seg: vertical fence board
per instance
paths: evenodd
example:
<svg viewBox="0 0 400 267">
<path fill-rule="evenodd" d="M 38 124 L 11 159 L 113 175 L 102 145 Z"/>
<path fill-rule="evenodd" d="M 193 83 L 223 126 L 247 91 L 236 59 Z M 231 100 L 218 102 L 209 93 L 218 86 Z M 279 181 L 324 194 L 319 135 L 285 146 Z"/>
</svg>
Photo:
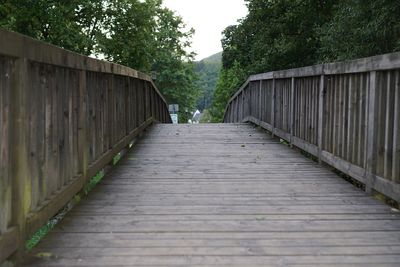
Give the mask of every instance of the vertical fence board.
<svg viewBox="0 0 400 267">
<path fill-rule="evenodd" d="M 392 167 L 393 165 L 392 174 L 392 180 L 397 183 L 399 183 L 400 181 L 400 72 L 399 69 L 396 73 L 395 83 L 394 88 L 395 92 L 394 97 L 394 114 L 393 137 L 393 162 Z"/>
<path fill-rule="evenodd" d="M 0 235 L 7 232 L 11 222 L 12 216 L 12 180 L 10 171 L 10 162 L 11 158 L 10 151 L 10 145 L 11 135 L 10 131 L 12 117 L 10 113 L 11 105 L 10 107 L 11 96 L 10 98 L 11 90 L 11 84 L 12 66 L 13 62 L 10 58 L 0 57 L 0 130 L 0 192 Z"/>
</svg>

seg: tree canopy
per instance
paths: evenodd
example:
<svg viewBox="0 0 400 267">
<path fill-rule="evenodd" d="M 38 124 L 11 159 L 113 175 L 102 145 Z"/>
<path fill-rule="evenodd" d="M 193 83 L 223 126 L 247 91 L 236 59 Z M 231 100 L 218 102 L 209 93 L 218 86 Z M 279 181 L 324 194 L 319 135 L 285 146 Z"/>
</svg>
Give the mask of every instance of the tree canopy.
<svg viewBox="0 0 400 267">
<path fill-rule="evenodd" d="M 3 0 L 0 5 L 0 27 L 21 33 L 46 42 L 86 55 L 96 56 L 149 73 L 154 73 L 156 77 L 156 85 L 164 95 L 169 103 L 176 103 L 180 105 L 180 121 L 186 121 L 195 107 L 198 94 L 197 78 L 194 70 L 193 53 L 187 52 L 190 45 L 193 30 L 185 30 L 185 25 L 180 17 L 162 5 L 162 0 L 54 0 Z"/>
<path fill-rule="evenodd" d="M 236 25 L 227 27 L 224 31 L 222 41 L 223 52 L 222 61 L 223 65 L 215 93 L 212 109 L 213 120 L 219 122 L 222 118 L 224 109 L 229 99 L 250 74 L 311 65 L 319 63 L 351 59 L 396 51 L 400 51 L 400 1 L 396 0 L 268 0 L 246 0 L 249 11 L 248 15 Z"/>
</svg>

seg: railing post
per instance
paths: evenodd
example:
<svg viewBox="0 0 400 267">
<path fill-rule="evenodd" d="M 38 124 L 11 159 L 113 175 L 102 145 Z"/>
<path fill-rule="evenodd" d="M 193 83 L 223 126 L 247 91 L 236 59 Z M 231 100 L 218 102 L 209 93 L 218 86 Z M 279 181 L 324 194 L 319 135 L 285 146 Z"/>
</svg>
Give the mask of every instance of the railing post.
<svg viewBox="0 0 400 267">
<path fill-rule="evenodd" d="M 19 264 L 22 258 L 25 246 L 26 234 L 26 219 L 30 210 L 31 200 L 31 185 L 29 169 L 29 159 L 28 142 L 29 136 L 28 113 L 27 109 L 28 105 L 27 93 L 29 89 L 28 72 L 28 60 L 25 58 L 18 58 L 15 62 L 12 74 L 11 103 L 10 107 L 11 121 L 11 160 L 12 164 L 11 168 L 12 186 L 12 217 L 13 225 L 16 225 L 18 229 L 18 238 L 17 243 L 19 248 L 15 255 L 14 260 Z"/>
<path fill-rule="evenodd" d="M 290 105 L 290 114 L 289 112 L 290 118 L 290 130 L 290 146 L 293 147 L 292 138 L 294 134 L 294 95 L 295 79 L 293 76 L 291 79 L 291 88 Z"/>
<path fill-rule="evenodd" d="M 366 173 L 365 178 L 366 180 L 365 185 L 365 189 L 367 193 L 371 193 L 374 186 L 374 175 L 376 164 L 376 141 L 377 123 L 376 125 L 377 120 L 376 103 L 377 103 L 376 99 L 377 95 L 376 76 L 376 71 L 371 71 L 369 75 L 368 105 L 368 111 L 367 115 L 368 119 L 367 130 L 367 150 Z"/>
<path fill-rule="evenodd" d="M 318 106 L 318 140 L 317 138 L 318 146 L 318 157 L 319 163 L 322 163 L 322 159 L 323 141 L 323 137 L 324 117 L 324 105 L 325 85 L 325 78 L 324 74 L 321 74 L 320 77 L 319 93 Z"/>
</svg>

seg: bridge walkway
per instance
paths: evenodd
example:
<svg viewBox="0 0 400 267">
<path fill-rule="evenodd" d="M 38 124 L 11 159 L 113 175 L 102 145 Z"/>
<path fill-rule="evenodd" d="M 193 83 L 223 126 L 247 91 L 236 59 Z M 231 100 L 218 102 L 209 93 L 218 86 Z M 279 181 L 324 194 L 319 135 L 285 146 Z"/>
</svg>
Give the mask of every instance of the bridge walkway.
<svg viewBox="0 0 400 267">
<path fill-rule="evenodd" d="M 30 259 L 30 266 L 254 266 L 400 266 L 400 215 L 388 206 L 372 198 L 331 171 L 283 144 L 263 131 L 247 124 L 158 125 L 153 126 L 126 156 L 101 182 L 82 203 L 75 207 L 54 230 L 30 254 L 46 257 Z"/>
</svg>

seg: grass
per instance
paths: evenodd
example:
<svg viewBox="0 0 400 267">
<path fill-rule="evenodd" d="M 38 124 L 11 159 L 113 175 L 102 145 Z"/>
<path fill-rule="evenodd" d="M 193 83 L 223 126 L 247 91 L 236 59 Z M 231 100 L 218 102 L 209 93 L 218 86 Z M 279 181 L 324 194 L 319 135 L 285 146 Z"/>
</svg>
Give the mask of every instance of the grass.
<svg viewBox="0 0 400 267">
<path fill-rule="evenodd" d="M 84 192 L 85 196 L 101 181 L 105 174 L 104 170 L 102 170 L 99 172 L 93 177 L 90 180 L 84 187 Z"/>
<path fill-rule="evenodd" d="M 102 179 L 105 175 L 105 171 L 101 170 L 93 177 L 89 181 L 84 187 L 82 191 L 74 196 L 73 199 L 68 202 L 58 213 L 47 221 L 47 223 L 34 233 L 30 239 L 26 241 L 25 245 L 25 249 L 28 251 L 32 250 L 55 226 L 59 223 L 72 208 L 81 201 L 82 197 L 86 197 L 93 189 Z M 119 162 L 122 157 L 122 153 L 118 153 L 112 160 L 112 165 L 115 166 Z"/>
<path fill-rule="evenodd" d="M 122 157 L 122 155 L 123 154 L 119 153 L 114 157 L 112 163 L 114 167 Z"/>
<path fill-rule="evenodd" d="M 30 239 L 26 241 L 25 246 L 26 250 L 29 251 L 37 245 L 52 229 L 56 226 L 58 222 L 62 220 L 66 214 L 73 206 L 72 204 L 68 203 L 62 210 L 53 217 L 47 221 L 47 223 L 43 226 L 36 232 L 33 235 Z"/>
<path fill-rule="evenodd" d="M 286 146 L 290 146 L 290 143 L 287 141 L 283 139 L 280 139 L 280 143 L 286 145 Z"/>
</svg>

